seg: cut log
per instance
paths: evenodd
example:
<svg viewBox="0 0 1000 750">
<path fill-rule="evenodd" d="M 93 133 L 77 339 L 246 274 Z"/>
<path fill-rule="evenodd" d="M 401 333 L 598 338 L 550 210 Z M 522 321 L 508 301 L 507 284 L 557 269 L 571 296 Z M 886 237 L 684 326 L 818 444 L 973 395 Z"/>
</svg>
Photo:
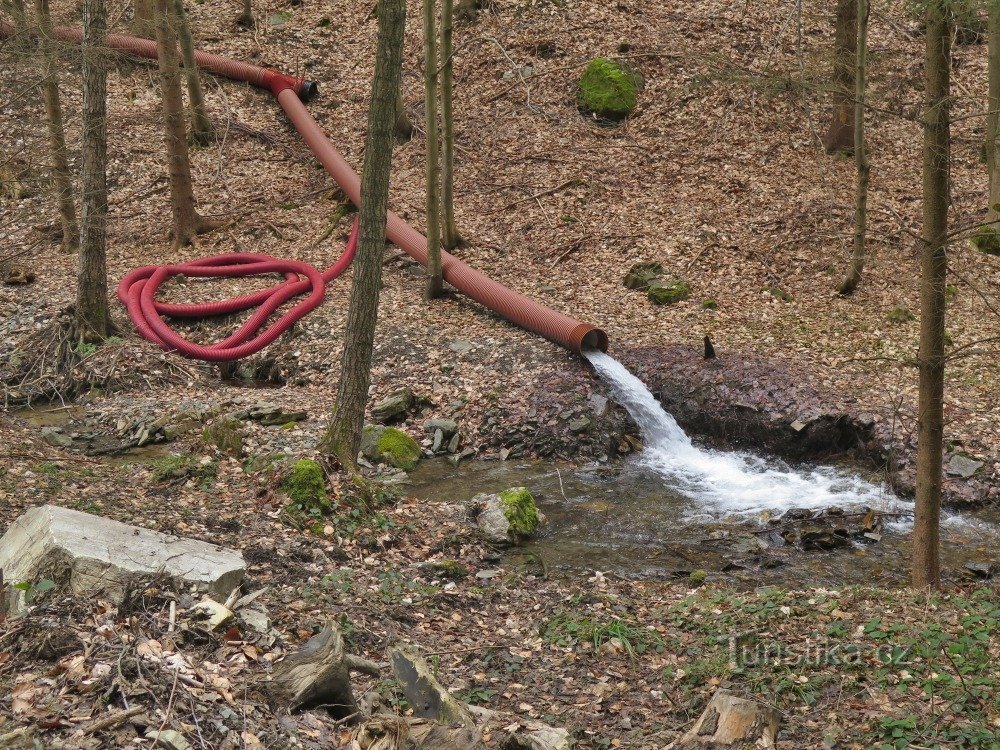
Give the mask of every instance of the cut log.
<svg viewBox="0 0 1000 750">
<path fill-rule="evenodd" d="M 329 622 L 323 631 L 309 640 L 299 651 L 276 664 L 267 687 L 273 698 L 286 705 L 292 710 L 313 708 L 322 706 L 339 719 L 346 719 L 361 714 L 350 683 L 350 670 L 361 671 L 377 677 L 380 671 L 374 663 L 345 653 L 343 638 L 336 624 Z"/>
<path fill-rule="evenodd" d="M 401 684 L 405 695 L 413 710 L 415 716 L 451 725 L 457 724 L 473 728 L 476 723 L 466 706 L 452 696 L 437 680 L 424 660 L 414 648 L 405 646 L 398 646 L 390 649 L 389 656 L 394 674 Z"/>
<path fill-rule="evenodd" d="M 715 693 L 705 710 L 691 730 L 677 741 L 667 746 L 666 750 L 698 750 L 704 748 L 743 750 L 750 748 L 768 750 L 776 747 L 775 742 L 780 720 L 780 712 L 759 702 L 739 698 L 721 689 Z"/>
<path fill-rule="evenodd" d="M 391 716 L 376 716 L 354 731 L 352 749 L 357 750 L 482 750 L 483 746 L 478 733 L 474 728 L 465 726 L 445 726 L 429 719 L 409 718 L 399 718 Z"/>
</svg>

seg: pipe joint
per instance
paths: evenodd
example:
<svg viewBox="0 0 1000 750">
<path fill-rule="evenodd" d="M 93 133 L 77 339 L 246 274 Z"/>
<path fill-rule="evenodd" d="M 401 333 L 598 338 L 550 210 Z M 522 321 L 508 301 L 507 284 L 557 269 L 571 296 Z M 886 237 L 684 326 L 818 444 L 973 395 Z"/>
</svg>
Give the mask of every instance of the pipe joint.
<svg viewBox="0 0 1000 750">
<path fill-rule="evenodd" d="M 297 78 L 271 69 L 264 69 L 262 84 L 276 97 L 284 90 L 290 89 L 304 102 L 310 101 L 318 92 L 318 87 L 315 81 Z"/>
</svg>

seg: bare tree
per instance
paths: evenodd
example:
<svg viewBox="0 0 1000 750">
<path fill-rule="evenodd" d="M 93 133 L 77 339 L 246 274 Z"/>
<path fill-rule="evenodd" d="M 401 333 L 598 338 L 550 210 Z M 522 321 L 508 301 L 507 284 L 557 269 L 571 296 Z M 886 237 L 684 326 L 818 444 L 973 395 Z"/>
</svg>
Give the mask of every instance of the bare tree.
<svg viewBox="0 0 1000 750">
<path fill-rule="evenodd" d="M 940 579 L 939 530 L 942 483 L 943 403 L 945 360 L 945 327 L 950 146 L 950 116 L 949 112 L 951 47 L 948 0 L 928 0 L 926 15 L 925 60 L 925 110 L 923 116 L 923 222 L 920 254 L 921 258 L 918 435 L 915 516 L 913 539 L 912 584 L 919 588 L 938 585 Z"/>
<path fill-rule="evenodd" d="M 247 29 L 252 28 L 255 26 L 251 0 L 243 0 L 241 14 L 237 19 L 236 24 Z"/>
<path fill-rule="evenodd" d="M 454 0 L 442 0 L 441 23 L 441 107 L 443 152 L 442 187 L 442 222 L 444 247 L 451 250 L 463 245 L 464 241 L 457 228 L 454 212 L 454 121 L 452 105 L 453 101 L 453 8 Z"/>
<path fill-rule="evenodd" d="M 107 23 L 105 0 L 85 0 L 83 7 L 82 74 L 83 81 L 82 150 L 82 233 L 79 260 L 76 311 L 76 335 L 81 342 L 102 342 L 113 329 L 110 314 L 106 265 L 106 223 L 108 210 L 106 168 L 106 82 L 107 76 L 103 49 Z"/>
<path fill-rule="evenodd" d="M 43 63 L 43 96 L 46 113 L 51 163 L 51 179 L 53 194 L 59 213 L 62 232 L 61 251 L 68 254 L 76 252 L 79 240 L 79 233 L 74 202 L 71 177 L 69 169 L 62 111 L 58 84 L 57 63 L 52 34 L 52 24 L 48 0 L 35 0 L 35 10 L 39 27 L 39 41 Z"/>
<path fill-rule="evenodd" d="M 135 34 L 145 37 L 153 37 L 155 33 L 156 0 L 134 0 L 133 7 L 133 19 L 132 28 Z"/>
<path fill-rule="evenodd" d="M 868 191 L 870 168 L 865 140 L 864 113 L 867 79 L 867 62 L 868 32 L 870 8 L 869 0 L 856 0 L 858 16 L 857 21 L 857 41 L 853 123 L 854 127 L 854 155 L 856 167 L 857 183 L 855 202 L 855 219 L 852 260 L 848 273 L 838 286 L 836 291 L 848 296 L 854 292 L 861 280 L 866 262 L 867 249 L 866 240 Z"/>
<path fill-rule="evenodd" d="M 197 68 L 193 38 L 182 0 L 173 0 L 173 11 L 177 26 L 177 32 L 181 50 L 186 84 L 191 112 L 191 140 L 198 145 L 205 146 L 211 142 L 212 134 L 212 124 L 207 112 Z"/>
<path fill-rule="evenodd" d="M 404 0 L 381 0 L 375 69 L 369 110 L 361 189 L 359 249 L 355 264 L 335 410 L 321 445 L 324 452 L 335 457 L 347 468 L 355 468 L 368 393 L 384 251 L 397 94 L 399 87 L 406 8 Z"/>
<path fill-rule="evenodd" d="M 9 6 L 9 10 L 14 21 L 16 39 L 14 43 L 21 44 L 25 44 L 28 38 L 27 15 L 25 9 L 24 0 L 10 0 L 2 5 Z"/>
<path fill-rule="evenodd" d="M 435 25 L 435 0 L 423 0 L 424 65 L 426 136 L 426 191 L 427 277 L 425 296 L 428 300 L 441 296 L 443 289 L 440 222 L 440 178 L 437 93 L 437 43 Z"/>
<path fill-rule="evenodd" d="M 857 0 L 837 0 L 835 23 L 833 85 L 833 106 L 829 128 L 822 141 L 827 153 L 850 153 L 854 144 L 854 129 L 855 105 L 852 100 L 855 87 L 855 63 L 857 38 Z"/>
<path fill-rule="evenodd" d="M 985 145 L 989 176 L 989 207 L 987 215 L 987 226 L 980 233 L 989 243 L 993 251 L 1000 251 L 1000 243 L 997 239 L 1000 228 L 1000 210 L 996 209 L 1000 201 L 1000 136 L 1000 80 L 1000 2 L 991 0 L 987 3 L 988 11 L 988 92 L 987 136 Z"/>
<path fill-rule="evenodd" d="M 202 217 L 196 211 L 192 183 L 189 154 L 186 135 L 177 50 L 177 40 L 171 21 L 170 0 L 156 0 L 156 32 L 158 52 L 158 59 L 165 125 L 165 139 L 170 187 L 172 217 L 173 221 L 172 244 L 174 249 L 191 243 L 197 235 L 213 229 L 217 224 Z"/>
</svg>

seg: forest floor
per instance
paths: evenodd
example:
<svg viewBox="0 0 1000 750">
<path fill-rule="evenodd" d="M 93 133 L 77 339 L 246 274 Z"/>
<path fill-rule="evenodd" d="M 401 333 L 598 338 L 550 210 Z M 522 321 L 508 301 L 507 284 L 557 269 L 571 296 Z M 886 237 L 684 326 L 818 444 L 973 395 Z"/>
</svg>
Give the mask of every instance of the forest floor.
<svg viewBox="0 0 1000 750">
<path fill-rule="evenodd" d="M 307 637 L 330 616 L 351 623 L 350 645 L 375 659 L 394 640 L 411 640 L 438 654 L 443 680 L 473 702 L 570 727 L 585 747 L 662 747 L 694 719 L 717 684 L 766 698 L 784 711 L 783 747 L 998 746 L 996 596 L 959 590 L 935 597 L 880 590 L 733 593 L 681 583 L 623 582 L 595 572 L 554 576 L 512 567 L 438 507 L 398 498 L 353 517 L 335 474 L 330 491 L 344 503 L 317 536 L 286 524 L 268 455 L 312 456 L 334 398 L 350 275 L 327 288 L 327 302 L 242 372 L 275 384 L 269 389 L 221 380 L 218 369 L 179 359 L 137 339 L 121 307 L 114 312 L 121 339 L 79 356 L 74 378 L 92 391 L 72 394 L 71 378 L 49 386 L 34 381 L 4 391 L 11 408 L 32 388 L 77 399 L 72 430 L 116 436 L 170 413 L 273 403 L 308 416 L 287 429 L 249 425 L 244 459 L 225 457 L 193 433 L 149 457 L 92 458 L 42 441 L 39 424 L 9 410 L 0 419 L 0 444 L 9 447 L 0 478 L 0 522 L 43 500 L 242 549 L 282 639 L 253 651 L 213 636 L 195 644 L 198 658 L 242 686 L 273 657 Z M 504 284 L 607 331 L 614 355 L 712 338 L 720 356 L 751 355 L 807 377 L 877 419 L 913 432 L 919 304 L 916 241 L 920 223 L 921 36 L 901 3 L 876 15 L 872 30 L 870 262 L 856 295 L 844 299 L 833 293 L 850 255 L 854 163 L 822 153 L 832 6 L 809 7 L 798 25 L 795 3 L 502 2 L 456 30 L 457 217 L 470 245 L 458 255 Z M 219 140 L 192 157 L 200 211 L 229 223 L 173 258 L 167 252 L 168 197 L 155 73 L 146 65 L 118 61 L 109 76 L 109 276 L 113 284 L 135 266 L 237 251 L 262 252 L 327 266 L 339 254 L 349 221 L 321 241 L 341 198 L 267 95 L 233 83 L 205 79 Z M 405 386 L 427 401 L 404 426 L 419 438 L 425 418 L 446 415 L 459 421 L 463 445 L 484 459 L 541 453 L 573 461 L 614 456 L 600 440 L 563 442 L 547 450 L 511 438 L 527 424 L 565 426 L 590 414 L 588 396 L 604 390 L 577 357 L 507 324 L 459 295 L 425 305 L 419 266 L 387 249 L 371 402 Z M 350 162 L 360 166 L 376 26 L 369 3 L 286 5 L 256 2 L 256 29 L 237 29 L 234 8 L 207 2 L 189 6 L 199 48 L 315 78 L 322 92 L 309 110 Z M 35 274 L 33 284 L 0 287 L 0 370 L 29 354 L 75 294 L 75 266 L 51 242 L 53 214 L 44 186 L 45 137 L 35 58 L 6 42 L 1 46 L 3 163 L 16 165 L 23 195 L 0 197 L 1 255 Z M 958 240 L 950 253 L 946 406 L 948 447 L 983 461 L 987 475 L 1000 473 L 999 261 Z M 955 52 L 952 218 L 955 228 L 972 228 L 986 213 L 986 172 L 979 159 L 986 91 L 986 47 L 966 44 Z M 89 647 L 74 668 L 56 658 L 9 659 L 17 650 L 0 640 L 0 679 L 28 690 L 59 684 L 65 702 L 36 715 L 38 693 L 29 694 L 14 720 L 70 737 L 57 721 L 88 716 L 112 678 L 97 664 L 109 651 Z M 575 107 L 575 81 L 596 55 L 626 60 L 646 77 L 637 113 L 617 128 L 586 118 Z M 758 644 L 856 641 L 866 654 L 853 669 L 790 657 L 731 665 L 726 633 L 751 632 Z M 160 638 L 167 594 L 155 594 L 139 615 L 52 602 L 47 618 L 75 628 L 88 645 L 102 617 L 133 628 L 137 638 Z M 291 742 L 289 727 L 251 701 L 220 718 L 226 700 L 191 694 L 183 711 L 251 733 L 267 748 Z M 423 227 L 423 138 L 420 132 L 395 151 L 391 206 L 416 227 Z M 621 284 L 626 269 L 639 261 L 657 261 L 693 287 L 691 299 L 661 308 Z M 422 119 L 419 8 L 410 2 L 403 93 L 413 123 Z M 72 166 L 79 167 L 80 92 L 71 48 L 60 71 Z M 168 452 L 207 457 L 194 477 L 156 480 L 157 462 Z M 306 717 L 295 730 L 302 747 L 318 746 L 340 728 Z M 191 280 L 166 290 L 170 300 L 200 299 L 216 286 Z M 470 575 L 448 582 L 423 562 L 457 559 Z M 157 679 L 136 689 L 165 711 L 172 689 Z M 77 4 L 55 2 L 56 23 L 79 26 Z M 126 32 L 130 5 L 112 6 L 111 29 Z M 202 341 L 218 336 L 222 325 L 204 322 L 188 330 Z M 84 663 L 99 689 L 75 689 Z M 190 736 L 222 738 L 204 720 Z M 917 317 L 889 322 L 889 312 L 901 305 Z M 226 282 L 226 297 L 254 284 Z"/>
</svg>

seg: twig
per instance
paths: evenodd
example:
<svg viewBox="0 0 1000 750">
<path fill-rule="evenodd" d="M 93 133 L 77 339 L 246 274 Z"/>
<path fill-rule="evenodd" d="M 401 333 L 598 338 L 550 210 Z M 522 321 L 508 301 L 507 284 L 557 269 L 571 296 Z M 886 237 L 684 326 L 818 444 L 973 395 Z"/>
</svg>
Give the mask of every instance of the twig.
<svg viewBox="0 0 1000 750">
<path fill-rule="evenodd" d="M 84 729 L 84 736 L 89 736 L 101 731 L 120 725 L 130 718 L 139 714 L 147 710 L 142 706 L 137 706 L 117 713 L 95 722 Z"/>
<path fill-rule="evenodd" d="M 583 184 L 583 180 L 577 178 L 573 178 L 554 187 L 546 189 L 527 197 L 512 202 L 493 212 L 498 214 L 522 203 L 528 202 L 536 199 L 545 196 L 558 192 L 565 188 L 578 185 Z"/>
</svg>

